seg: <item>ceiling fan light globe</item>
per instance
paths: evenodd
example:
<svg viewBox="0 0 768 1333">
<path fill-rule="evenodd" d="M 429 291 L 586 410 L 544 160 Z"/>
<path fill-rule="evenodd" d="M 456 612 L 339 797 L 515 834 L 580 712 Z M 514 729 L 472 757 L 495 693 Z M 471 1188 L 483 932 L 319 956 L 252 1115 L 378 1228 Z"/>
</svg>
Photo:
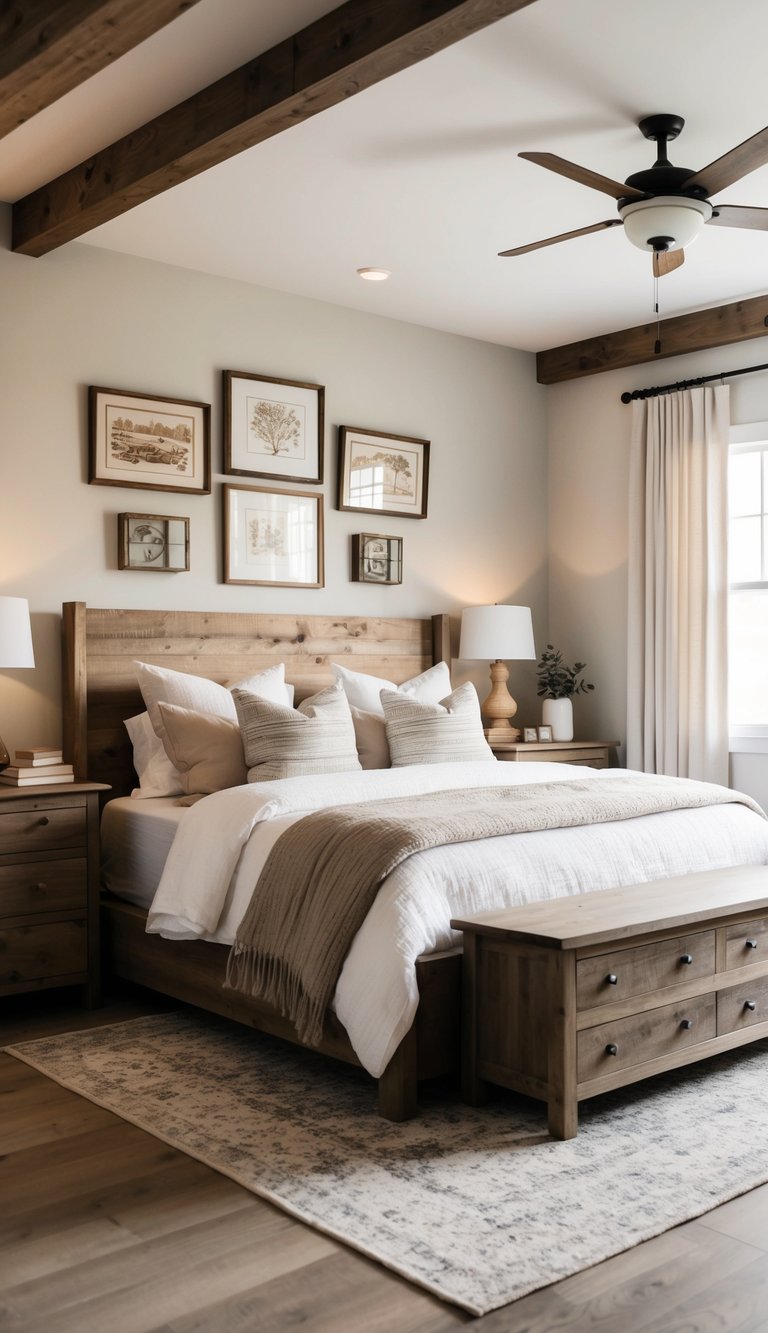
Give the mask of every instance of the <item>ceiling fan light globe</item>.
<svg viewBox="0 0 768 1333">
<path fill-rule="evenodd" d="M 674 196 L 662 197 L 627 204 L 619 209 L 627 237 L 637 248 L 654 251 L 654 239 L 661 237 L 670 239 L 669 249 L 687 249 L 697 238 L 712 215 L 712 206 L 708 201 Z"/>
</svg>

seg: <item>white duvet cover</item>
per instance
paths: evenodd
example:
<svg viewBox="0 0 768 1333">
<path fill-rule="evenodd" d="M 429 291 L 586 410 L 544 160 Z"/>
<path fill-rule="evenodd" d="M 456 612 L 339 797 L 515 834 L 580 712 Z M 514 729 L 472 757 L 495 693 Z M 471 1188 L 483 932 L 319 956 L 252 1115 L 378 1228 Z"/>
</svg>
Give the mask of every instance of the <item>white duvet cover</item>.
<svg viewBox="0 0 768 1333">
<path fill-rule="evenodd" d="M 631 820 L 508 836 L 432 849 L 412 856 L 384 881 L 373 907 L 351 945 L 335 992 L 335 1009 L 364 1068 L 379 1077 L 413 1020 L 418 1001 L 414 963 L 418 956 L 454 946 L 460 938 L 449 926 L 452 916 L 734 864 L 768 864 L 768 820 L 736 803 L 646 816 Z M 439 764 L 251 784 L 210 795 L 190 808 L 175 837 L 148 918 L 147 931 L 176 939 L 200 938 L 231 944 L 269 851 L 283 830 L 302 816 L 319 808 L 448 789 L 601 778 L 600 770 L 552 763 L 499 764 Z M 602 772 L 615 779 L 615 769 Z"/>
</svg>

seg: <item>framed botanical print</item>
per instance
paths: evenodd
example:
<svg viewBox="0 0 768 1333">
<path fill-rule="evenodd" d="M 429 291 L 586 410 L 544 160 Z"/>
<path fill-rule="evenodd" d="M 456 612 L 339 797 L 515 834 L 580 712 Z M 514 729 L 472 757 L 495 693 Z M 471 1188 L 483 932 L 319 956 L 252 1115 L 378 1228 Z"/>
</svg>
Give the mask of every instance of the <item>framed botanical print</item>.
<svg viewBox="0 0 768 1333">
<path fill-rule="evenodd" d="M 242 372 L 224 370 L 224 471 L 228 474 L 289 480 L 295 482 L 321 483 L 323 479 L 324 386 Z"/>
<path fill-rule="evenodd" d="M 378 534 L 362 533 L 352 535 L 352 566 L 351 581 L 384 584 L 402 584 L 403 538 Z"/>
<path fill-rule="evenodd" d="M 341 426 L 340 430 L 339 451 L 338 508 L 342 510 L 419 518 L 427 517 L 428 468 L 430 442 L 425 440 L 351 427 Z"/>
<path fill-rule="evenodd" d="M 232 584 L 254 584 L 289 587 L 322 587 L 324 583 L 323 523 L 323 494 L 303 491 L 292 492 L 270 488 L 224 485 L 224 582 Z"/>
<path fill-rule="evenodd" d="M 168 572 L 189 571 L 189 518 L 164 515 L 129 513 L 120 513 L 118 517 L 118 569 Z"/>
<path fill-rule="evenodd" d="M 126 391 L 89 386 L 89 483 L 145 489 L 206 494 L 210 492 L 210 405 L 189 400 L 162 398 Z"/>
</svg>

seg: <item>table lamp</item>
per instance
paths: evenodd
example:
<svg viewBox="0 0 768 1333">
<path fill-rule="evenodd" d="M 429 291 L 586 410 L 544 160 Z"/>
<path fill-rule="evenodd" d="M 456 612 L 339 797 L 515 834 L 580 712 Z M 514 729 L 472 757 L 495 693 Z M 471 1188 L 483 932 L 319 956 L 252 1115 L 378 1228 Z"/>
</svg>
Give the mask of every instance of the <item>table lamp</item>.
<svg viewBox="0 0 768 1333">
<path fill-rule="evenodd" d="M 511 726 L 510 719 L 517 711 L 517 704 L 508 691 L 507 682 L 509 675 L 506 660 L 527 660 L 536 658 L 533 635 L 531 611 L 528 607 L 499 604 L 467 608 L 462 613 L 459 658 L 465 660 L 490 660 L 491 690 L 481 706 L 481 712 L 488 725 L 485 732 L 489 742 L 511 741 L 519 739 L 519 730 Z"/>
<path fill-rule="evenodd" d="M 34 662 L 28 601 L 23 598 L 8 596 L 0 596 L 0 669 L 10 669 L 34 667 Z M 0 771 L 10 763 L 10 757 L 7 749 L 0 737 Z"/>
</svg>

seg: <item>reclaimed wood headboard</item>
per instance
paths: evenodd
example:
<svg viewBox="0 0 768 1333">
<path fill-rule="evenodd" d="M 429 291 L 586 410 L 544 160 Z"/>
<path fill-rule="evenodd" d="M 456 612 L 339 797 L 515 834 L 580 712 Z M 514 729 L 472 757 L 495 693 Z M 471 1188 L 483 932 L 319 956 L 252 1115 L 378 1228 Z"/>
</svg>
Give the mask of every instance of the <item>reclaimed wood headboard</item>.
<svg viewBox="0 0 768 1333">
<path fill-rule="evenodd" d="M 450 661 L 450 628 L 448 615 L 419 618 L 344 617 L 185 611 L 161 611 L 90 608 L 80 601 L 63 605 L 63 726 L 65 758 L 74 765 L 76 776 L 111 784 L 113 796 L 126 794 L 136 785 L 131 746 L 122 722 L 144 709 L 133 665 L 136 659 L 224 682 L 239 679 L 284 661 L 288 681 L 295 685 L 297 702 L 334 680 L 330 664 L 338 658 L 354 668 L 400 683 L 440 660 Z"/>
</svg>

